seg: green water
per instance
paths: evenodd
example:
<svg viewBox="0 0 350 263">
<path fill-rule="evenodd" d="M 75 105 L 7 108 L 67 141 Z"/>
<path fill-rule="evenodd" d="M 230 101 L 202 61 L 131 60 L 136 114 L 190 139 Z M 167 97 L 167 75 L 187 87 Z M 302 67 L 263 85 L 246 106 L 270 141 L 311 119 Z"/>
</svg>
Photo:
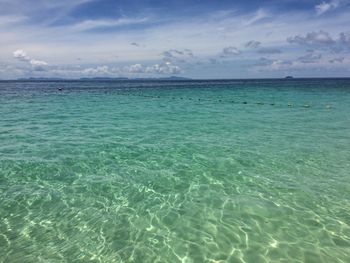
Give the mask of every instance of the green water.
<svg viewBox="0 0 350 263">
<path fill-rule="evenodd" d="M 247 262 L 350 262 L 350 80 L 293 80 L 289 81 L 115 82 L 0 82 L 0 262 Z"/>
</svg>

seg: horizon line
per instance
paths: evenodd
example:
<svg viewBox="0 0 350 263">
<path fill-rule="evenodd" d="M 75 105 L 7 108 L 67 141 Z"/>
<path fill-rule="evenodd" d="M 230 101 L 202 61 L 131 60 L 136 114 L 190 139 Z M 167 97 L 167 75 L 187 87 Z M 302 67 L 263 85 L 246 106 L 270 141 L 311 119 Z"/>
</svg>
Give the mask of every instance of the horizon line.
<svg viewBox="0 0 350 263">
<path fill-rule="evenodd" d="M 343 76 L 339 77 L 278 77 L 256 78 L 198 78 L 176 77 L 163 77 L 159 78 L 155 77 L 136 78 L 120 77 L 95 77 L 87 78 L 89 77 L 77 78 L 58 78 L 54 77 L 50 78 L 46 78 L 36 77 L 38 78 L 31 77 L 27 78 L 7 79 L 0 79 L 0 81 L 139 81 L 143 80 L 172 81 L 209 81 L 238 80 L 283 80 L 290 81 L 294 80 L 321 79 L 350 79 L 350 76 Z"/>
</svg>

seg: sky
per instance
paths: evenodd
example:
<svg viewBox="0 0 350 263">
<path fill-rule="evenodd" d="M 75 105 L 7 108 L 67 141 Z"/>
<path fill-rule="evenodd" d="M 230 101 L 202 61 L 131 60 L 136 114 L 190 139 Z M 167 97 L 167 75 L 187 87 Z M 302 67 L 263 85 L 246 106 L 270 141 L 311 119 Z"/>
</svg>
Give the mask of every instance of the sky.
<svg viewBox="0 0 350 263">
<path fill-rule="evenodd" d="M 96 0 L 0 0 L 0 79 L 10 79 L 34 77 L 59 78 L 118 77 L 138 78 L 178 76 L 200 79 L 270 78 L 277 78 L 289 75 L 297 77 L 350 77 L 350 0 L 246 0 L 242 1 L 224 0 Z"/>
</svg>

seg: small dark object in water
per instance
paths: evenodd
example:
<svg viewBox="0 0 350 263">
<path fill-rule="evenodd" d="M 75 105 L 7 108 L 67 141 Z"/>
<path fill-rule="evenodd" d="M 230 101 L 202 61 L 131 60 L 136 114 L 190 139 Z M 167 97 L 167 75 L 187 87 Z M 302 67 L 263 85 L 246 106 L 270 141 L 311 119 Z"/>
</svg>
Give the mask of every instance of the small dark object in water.
<svg viewBox="0 0 350 263">
<path fill-rule="evenodd" d="M 259 102 L 257 102 L 257 105 L 263 105 L 265 103 Z"/>
<path fill-rule="evenodd" d="M 222 102 L 222 100 L 219 100 L 219 102 Z"/>
<path fill-rule="evenodd" d="M 272 106 L 273 106 L 276 104 L 274 103 L 269 104 Z"/>
<path fill-rule="evenodd" d="M 64 90 L 60 87 L 60 88 L 57 89 L 60 91 Z"/>
<path fill-rule="evenodd" d="M 247 104 L 247 102 L 243 102 L 243 104 Z"/>
</svg>

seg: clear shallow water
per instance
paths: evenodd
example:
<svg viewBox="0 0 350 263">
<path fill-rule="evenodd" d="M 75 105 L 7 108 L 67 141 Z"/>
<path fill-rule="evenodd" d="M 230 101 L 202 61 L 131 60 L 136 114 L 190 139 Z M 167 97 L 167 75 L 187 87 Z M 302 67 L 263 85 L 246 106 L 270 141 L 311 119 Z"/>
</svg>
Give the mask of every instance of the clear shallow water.
<svg viewBox="0 0 350 263">
<path fill-rule="evenodd" d="M 100 82 L 0 82 L 0 262 L 350 262 L 350 80 L 270 81 Z"/>
</svg>

